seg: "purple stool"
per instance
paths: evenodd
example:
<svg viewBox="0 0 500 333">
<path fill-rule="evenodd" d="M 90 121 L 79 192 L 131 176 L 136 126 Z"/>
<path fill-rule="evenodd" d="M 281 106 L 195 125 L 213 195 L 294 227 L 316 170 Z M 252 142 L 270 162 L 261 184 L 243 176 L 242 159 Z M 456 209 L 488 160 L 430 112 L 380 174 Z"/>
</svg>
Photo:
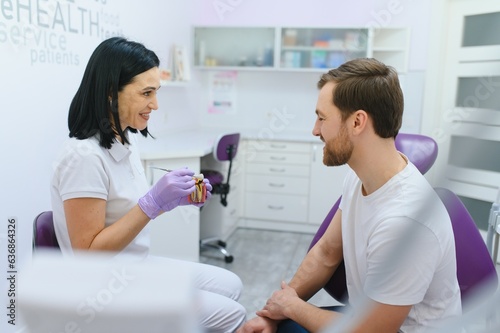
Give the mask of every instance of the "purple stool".
<svg viewBox="0 0 500 333">
<path fill-rule="evenodd" d="M 228 161 L 229 165 L 225 182 L 223 174 L 217 170 L 210 170 L 202 169 L 201 172 L 210 182 L 213 188 L 212 190 L 212 194 L 220 195 L 220 202 L 224 208 L 227 206 L 227 196 L 230 190 L 230 179 L 232 166 L 232 162 L 237 153 L 240 137 L 240 133 L 232 133 L 230 134 L 223 134 L 214 142 L 213 156 L 216 161 Z M 226 249 L 226 243 L 216 237 L 212 237 L 200 240 L 200 249 L 210 248 L 215 249 L 224 255 L 225 262 L 229 263 L 233 261 L 233 257 Z"/>
</svg>

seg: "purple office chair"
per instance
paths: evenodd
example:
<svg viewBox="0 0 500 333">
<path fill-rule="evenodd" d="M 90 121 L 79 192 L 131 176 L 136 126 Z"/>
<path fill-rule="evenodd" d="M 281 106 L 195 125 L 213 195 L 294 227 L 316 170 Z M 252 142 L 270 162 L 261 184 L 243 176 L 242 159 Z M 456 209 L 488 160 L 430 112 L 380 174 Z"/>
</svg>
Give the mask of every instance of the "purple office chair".
<svg viewBox="0 0 500 333">
<path fill-rule="evenodd" d="M 426 173 L 434 163 L 437 157 L 438 149 L 437 143 L 430 137 L 417 134 L 411 134 L 399 133 L 395 140 L 395 145 L 398 150 L 407 156 L 409 160 L 413 163 L 422 174 Z M 340 302 L 347 302 L 348 296 L 346 283 L 344 262 L 343 260 L 333 275 L 323 288 L 335 299 Z M 335 203 L 320 226 L 313 239 L 309 247 L 309 251 L 324 234 L 340 204 L 341 196 Z"/>
<path fill-rule="evenodd" d="M 33 239 L 32 244 L 33 250 L 44 247 L 46 248 L 59 249 L 59 245 L 55 233 L 53 221 L 53 215 L 52 211 L 44 211 L 37 216 L 34 220 L 33 227 Z"/>
<path fill-rule="evenodd" d="M 240 137 L 240 133 L 232 133 L 230 134 L 223 134 L 214 142 L 213 156 L 216 161 L 229 161 L 229 165 L 225 182 L 223 174 L 217 170 L 212 170 L 202 169 L 201 172 L 210 182 L 213 188 L 211 193 L 220 195 L 220 202 L 225 208 L 227 205 L 227 196 L 230 191 L 230 179 L 233 160 L 237 153 Z M 212 248 L 221 252 L 224 256 L 225 262 L 229 263 L 233 261 L 233 257 L 226 249 L 226 243 L 223 241 L 214 237 L 200 240 L 200 248 Z"/>
</svg>

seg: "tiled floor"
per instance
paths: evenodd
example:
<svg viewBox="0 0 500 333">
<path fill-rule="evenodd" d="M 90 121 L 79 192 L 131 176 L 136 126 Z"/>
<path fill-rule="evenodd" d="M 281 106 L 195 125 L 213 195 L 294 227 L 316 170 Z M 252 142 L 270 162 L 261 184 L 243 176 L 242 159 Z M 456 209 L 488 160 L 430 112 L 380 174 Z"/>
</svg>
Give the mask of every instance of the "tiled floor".
<svg viewBox="0 0 500 333">
<path fill-rule="evenodd" d="M 234 261 L 228 264 L 224 262 L 222 254 L 211 250 L 203 251 L 200 262 L 211 264 L 225 268 L 237 274 L 243 281 L 244 289 L 240 302 L 247 310 L 249 319 L 254 317 L 257 310 L 261 309 L 273 291 L 279 289 L 281 280 L 289 281 L 306 253 L 313 236 L 312 234 L 306 234 L 276 231 L 245 229 L 240 228 L 236 230 L 227 241 L 227 249 L 234 257 Z M 310 301 L 314 304 L 320 306 L 338 304 L 325 291 L 321 290 Z"/>
</svg>

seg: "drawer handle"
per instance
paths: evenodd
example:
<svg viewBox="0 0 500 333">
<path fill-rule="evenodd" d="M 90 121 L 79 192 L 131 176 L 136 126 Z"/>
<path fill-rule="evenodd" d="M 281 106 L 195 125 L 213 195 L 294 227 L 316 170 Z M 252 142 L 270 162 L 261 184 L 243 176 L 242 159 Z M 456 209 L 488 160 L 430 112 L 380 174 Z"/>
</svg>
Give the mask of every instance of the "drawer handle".
<svg viewBox="0 0 500 333">
<path fill-rule="evenodd" d="M 268 208 L 274 210 L 280 210 L 284 209 L 284 206 L 278 206 L 268 205 Z"/>
<path fill-rule="evenodd" d="M 278 161 L 282 161 L 286 160 L 286 157 L 282 156 L 281 157 L 275 156 L 271 156 L 270 159 L 273 160 Z"/>
<path fill-rule="evenodd" d="M 278 172 L 282 173 L 286 171 L 286 169 L 284 168 L 279 169 L 275 168 L 270 168 L 268 169 L 272 172 Z"/>
<path fill-rule="evenodd" d="M 278 145 L 280 144 L 271 144 L 270 147 L 280 149 L 285 149 L 287 146 L 284 144 Z"/>
<path fill-rule="evenodd" d="M 277 187 L 281 188 L 285 187 L 285 184 L 281 183 L 280 184 L 274 183 L 269 183 L 267 184 L 271 187 Z"/>
</svg>

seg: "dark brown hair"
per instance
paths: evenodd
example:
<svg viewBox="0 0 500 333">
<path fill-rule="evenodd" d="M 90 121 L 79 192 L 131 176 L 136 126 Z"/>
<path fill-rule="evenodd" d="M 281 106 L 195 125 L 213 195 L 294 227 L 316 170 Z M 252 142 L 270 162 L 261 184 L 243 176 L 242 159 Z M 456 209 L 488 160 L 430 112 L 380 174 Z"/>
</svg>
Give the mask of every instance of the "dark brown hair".
<svg viewBox="0 0 500 333">
<path fill-rule="evenodd" d="M 322 75 L 317 85 L 319 89 L 323 88 L 328 82 L 334 82 L 336 85 L 332 92 L 332 101 L 337 108 L 341 111 L 342 116 L 342 120 L 346 120 L 352 113 L 358 110 L 363 110 L 369 114 L 373 121 L 375 133 L 383 138 L 396 137 L 402 124 L 402 117 L 404 106 L 404 100 L 397 73 L 394 68 L 387 66 L 376 59 L 368 58 L 359 58 L 347 62 L 335 69 L 333 69 Z"/>
<path fill-rule="evenodd" d="M 159 59 L 156 54 L 140 43 L 128 40 L 122 37 L 112 37 L 100 43 L 91 56 L 86 68 L 80 85 L 71 103 L 68 118 L 69 136 L 79 139 L 85 139 L 98 135 L 101 147 L 110 149 L 117 136 L 110 124 L 115 123 L 114 128 L 124 143 L 129 143 L 126 134 L 126 130 L 136 134 L 137 129 L 129 128 L 121 128 L 118 110 L 118 94 L 124 87 L 132 82 L 136 76 L 152 68 L 159 66 Z M 149 133 L 147 127 L 139 132 L 146 137 Z"/>
</svg>

